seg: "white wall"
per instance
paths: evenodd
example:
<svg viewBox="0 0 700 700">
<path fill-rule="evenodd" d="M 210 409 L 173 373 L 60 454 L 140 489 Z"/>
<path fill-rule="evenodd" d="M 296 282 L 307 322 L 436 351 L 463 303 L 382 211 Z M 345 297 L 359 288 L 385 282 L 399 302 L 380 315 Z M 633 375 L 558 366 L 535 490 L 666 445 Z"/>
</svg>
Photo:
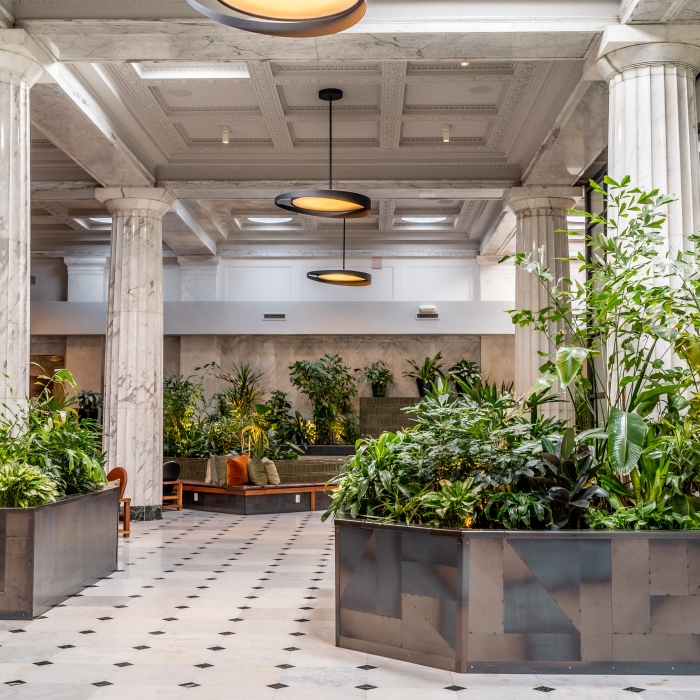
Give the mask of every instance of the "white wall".
<svg viewBox="0 0 700 700">
<path fill-rule="evenodd" d="M 181 273 L 180 266 L 177 259 L 169 258 L 163 258 L 163 291 L 164 301 L 181 301 Z"/>
<path fill-rule="evenodd" d="M 31 258 L 31 275 L 36 277 L 36 286 L 30 288 L 30 301 L 67 301 L 68 278 L 66 266 L 62 258 Z"/>
<path fill-rule="evenodd" d="M 313 270 L 339 268 L 340 264 L 337 258 L 262 259 L 222 259 L 219 269 L 218 300 L 230 301 L 413 301 L 426 303 L 444 301 L 470 301 L 479 299 L 479 271 L 475 259 L 455 259 L 435 258 L 427 259 L 383 258 L 383 269 L 372 269 L 372 259 L 347 259 L 346 267 L 372 274 L 372 283 L 370 287 L 348 288 L 320 284 L 307 279 L 306 274 Z"/>
</svg>

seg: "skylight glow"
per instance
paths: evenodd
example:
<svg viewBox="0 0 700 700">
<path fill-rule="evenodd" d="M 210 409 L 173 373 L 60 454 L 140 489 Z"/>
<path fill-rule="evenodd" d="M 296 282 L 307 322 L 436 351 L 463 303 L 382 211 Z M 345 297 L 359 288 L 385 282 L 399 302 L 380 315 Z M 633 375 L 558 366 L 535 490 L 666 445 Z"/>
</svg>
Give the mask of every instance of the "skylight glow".
<svg viewBox="0 0 700 700">
<path fill-rule="evenodd" d="M 249 221 L 253 223 L 266 224 L 278 224 L 289 223 L 294 219 L 291 217 L 247 217 Z"/>
<path fill-rule="evenodd" d="M 446 221 L 448 217 L 442 216 L 405 216 L 400 219 L 406 223 L 423 224 L 427 224 L 440 223 Z"/>
</svg>

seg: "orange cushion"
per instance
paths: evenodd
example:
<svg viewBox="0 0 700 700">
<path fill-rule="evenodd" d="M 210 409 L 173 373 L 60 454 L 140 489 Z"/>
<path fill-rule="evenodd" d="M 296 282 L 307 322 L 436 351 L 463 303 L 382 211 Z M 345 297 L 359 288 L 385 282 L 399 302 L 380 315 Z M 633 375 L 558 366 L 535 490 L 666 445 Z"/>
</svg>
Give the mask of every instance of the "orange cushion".
<svg viewBox="0 0 700 700">
<path fill-rule="evenodd" d="M 247 467 L 249 459 L 249 455 L 245 454 L 238 457 L 229 457 L 227 460 L 227 469 L 226 486 L 238 486 L 248 483 L 248 476 Z"/>
</svg>

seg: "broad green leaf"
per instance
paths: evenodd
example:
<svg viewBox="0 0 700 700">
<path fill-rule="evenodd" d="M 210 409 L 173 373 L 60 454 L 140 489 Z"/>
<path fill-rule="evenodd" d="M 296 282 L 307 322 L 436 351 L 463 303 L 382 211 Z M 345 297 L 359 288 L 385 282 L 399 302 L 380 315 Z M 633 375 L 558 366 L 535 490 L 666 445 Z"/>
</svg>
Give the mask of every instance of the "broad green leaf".
<svg viewBox="0 0 700 700">
<path fill-rule="evenodd" d="M 528 392 L 525 398 L 526 401 L 532 396 L 546 389 L 549 389 L 557 378 L 554 374 L 549 373 L 539 378 L 532 386 Z"/>
<path fill-rule="evenodd" d="M 558 379 L 562 388 L 567 388 L 573 381 L 581 370 L 583 363 L 588 356 L 590 351 L 586 348 L 574 346 L 560 348 L 557 350 L 555 363 Z"/>
<path fill-rule="evenodd" d="M 676 349 L 689 363 L 697 369 L 700 367 L 700 339 L 690 338 L 684 338 L 676 343 Z"/>
<path fill-rule="evenodd" d="M 669 504 L 674 512 L 685 516 L 689 516 L 694 514 L 700 512 L 700 499 L 696 497 L 685 494 L 677 494 L 670 500 Z"/>
<path fill-rule="evenodd" d="M 633 413 L 629 413 L 613 407 L 610 412 L 608 427 L 608 453 L 611 466 L 616 472 L 623 476 L 629 474 L 637 463 L 642 453 L 647 430 L 647 425 L 642 417 Z"/>
<path fill-rule="evenodd" d="M 567 429 L 562 437 L 561 446 L 561 459 L 563 460 L 568 459 L 571 454 L 575 448 L 575 432 L 573 428 Z"/>
</svg>

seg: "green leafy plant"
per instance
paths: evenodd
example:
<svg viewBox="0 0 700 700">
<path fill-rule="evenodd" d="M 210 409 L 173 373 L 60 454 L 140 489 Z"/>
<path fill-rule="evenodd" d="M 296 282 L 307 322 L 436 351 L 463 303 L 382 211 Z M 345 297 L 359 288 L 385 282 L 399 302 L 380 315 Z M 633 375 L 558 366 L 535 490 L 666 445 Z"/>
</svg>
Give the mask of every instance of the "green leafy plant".
<svg viewBox="0 0 700 700">
<path fill-rule="evenodd" d="M 364 368 L 363 373 L 364 379 L 372 384 L 383 385 L 385 386 L 390 383 L 393 383 L 394 377 L 392 373 L 387 367 L 385 362 L 380 360 L 380 361 L 375 362 L 370 366 Z"/>
<path fill-rule="evenodd" d="M 70 372 L 66 370 L 57 370 L 52 376 L 39 376 L 38 384 L 41 388 L 39 395 L 32 399 L 27 399 L 26 404 L 12 407 L 5 404 L 0 412 L 0 463 L 15 463 L 37 468 L 55 483 L 58 495 L 79 494 L 102 488 L 106 482 L 102 444 L 102 425 L 90 419 L 80 419 L 73 398 L 79 390 Z"/>
<path fill-rule="evenodd" d="M 333 444 L 336 437 L 334 427 L 341 416 L 348 416 L 354 412 L 352 402 L 357 392 L 357 380 L 340 356 L 327 354 L 316 362 L 306 361 L 298 361 L 289 366 L 291 383 L 310 399 L 313 407 L 313 420 L 316 432 L 316 444 Z"/>
<path fill-rule="evenodd" d="M 232 363 L 230 371 L 226 373 L 218 372 L 218 380 L 227 386 L 218 394 L 218 400 L 229 404 L 229 409 L 235 409 L 244 414 L 249 414 L 254 410 L 254 406 L 262 401 L 263 396 L 268 392 L 263 385 L 265 373 L 261 371 L 255 371 L 248 363 L 240 364 Z M 216 365 L 212 365 L 217 369 Z"/>
<path fill-rule="evenodd" d="M 568 525 L 573 516 L 578 521 L 585 510 L 589 508 L 593 499 L 607 497 L 608 493 L 596 483 L 595 478 L 599 467 L 591 447 L 576 440 L 574 429 L 570 428 L 554 443 L 547 437 L 542 437 L 542 444 L 545 451 L 540 455 L 549 470 L 546 475 L 535 478 L 535 482 L 544 487 L 537 494 L 544 502 L 548 503 L 553 512 L 552 529 L 560 529 Z"/>
<path fill-rule="evenodd" d="M 683 515 L 676 513 L 668 506 L 660 506 L 652 501 L 628 507 L 620 507 L 611 513 L 594 508 L 588 510 L 585 516 L 586 523 L 591 529 L 630 530 L 690 530 L 700 529 L 700 514 Z"/>
<path fill-rule="evenodd" d="M 55 501 L 58 494 L 56 486 L 52 478 L 36 467 L 16 462 L 11 462 L 0 465 L 0 507 L 21 508 L 35 507 Z"/>
<path fill-rule="evenodd" d="M 501 491 L 490 494 L 484 508 L 484 514 L 489 524 L 501 524 L 507 529 L 532 529 L 537 526 L 542 527 L 551 525 L 553 521 L 553 515 L 550 505 L 534 493 L 506 491 Z"/>
<path fill-rule="evenodd" d="M 482 379 L 479 365 L 475 362 L 463 359 L 448 369 L 448 377 L 455 383 L 455 387 L 457 391 L 461 390 L 462 385 L 470 386 Z"/>
<path fill-rule="evenodd" d="M 99 413 L 99 409 L 102 408 L 103 402 L 101 394 L 91 391 L 81 390 L 78 394 L 78 413 L 81 419 L 86 418 L 97 420 Z"/>
<path fill-rule="evenodd" d="M 416 361 L 412 360 L 406 360 L 411 365 L 412 369 L 403 373 L 403 376 L 423 381 L 427 383 L 432 383 L 439 377 L 445 377 L 442 368 L 445 365 L 442 361 L 442 355 L 440 351 L 432 358 L 426 357 L 422 365 L 418 365 Z"/>
<path fill-rule="evenodd" d="M 420 508 L 417 514 L 422 524 L 438 527 L 457 528 L 472 528 L 476 521 L 477 504 L 480 497 L 481 486 L 475 484 L 473 478 L 468 478 L 463 481 L 457 480 L 453 482 L 446 480 L 439 482 L 440 490 L 427 492 L 420 497 Z"/>
</svg>

